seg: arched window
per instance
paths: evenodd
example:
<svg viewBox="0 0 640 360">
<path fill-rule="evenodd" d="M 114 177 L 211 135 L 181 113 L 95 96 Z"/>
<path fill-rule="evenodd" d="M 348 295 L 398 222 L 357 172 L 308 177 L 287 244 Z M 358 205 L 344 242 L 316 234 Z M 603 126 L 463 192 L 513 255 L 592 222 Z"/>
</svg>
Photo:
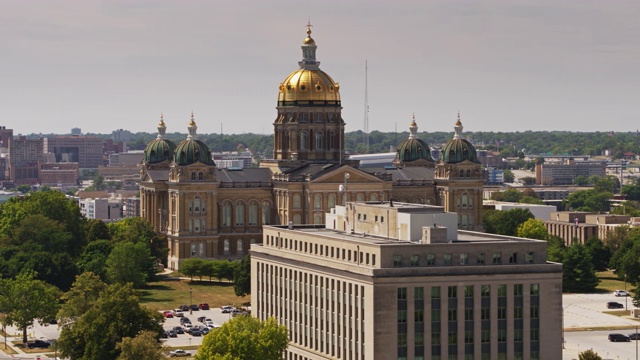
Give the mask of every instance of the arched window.
<svg viewBox="0 0 640 360">
<path fill-rule="evenodd" d="M 378 201 L 378 195 L 374 193 L 370 195 L 370 201 Z"/>
<path fill-rule="evenodd" d="M 224 255 L 229 255 L 230 253 L 230 241 L 229 239 L 225 239 L 223 245 L 224 243 Z"/>
<path fill-rule="evenodd" d="M 324 135 L 322 131 L 316 131 L 315 136 L 315 149 L 323 149 L 324 145 Z"/>
<path fill-rule="evenodd" d="M 191 245 L 191 257 L 194 257 L 196 253 L 196 245 L 197 244 L 193 243 Z"/>
<path fill-rule="evenodd" d="M 461 227 L 466 228 L 468 225 L 468 215 L 466 214 L 462 214 L 461 217 Z"/>
<path fill-rule="evenodd" d="M 194 199 L 193 204 L 193 211 L 197 213 L 201 212 L 200 211 L 201 203 L 200 197 L 196 196 Z"/>
<path fill-rule="evenodd" d="M 222 206 L 222 226 L 225 227 L 229 227 L 231 226 L 232 216 L 232 206 L 230 202 L 226 201 L 225 201 Z"/>
<path fill-rule="evenodd" d="M 237 239 L 236 244 L 236 254 L 240 255 L 244 254 L 244 244 L 242 239 Z"/>
<path fill-rule="evenodd" d="M 265 201 L 265 202 L 262 203 L 262 225 L 269 225 L 270 223 L 271 207 L 270 203 Z"/>
<path fill-rule="evenodd" d="M 382 201 L 386 201 L 386 194 L 384 193 L 383 192 L 380 196 L 380 200 Z"/>
<path fill-rule="evenodd" d="M 322 214 L 318 213 L 314 214 L 314 224 L 322 224 L 322 216 L 323 218 Z"/>
<path fill-rule="evenodd" d="M 248 222 L 249 226 L 256 226 L 258 223 L 258 204 L 256 201 L 252 201 L 249 205 L 249 217 Z"/>
<path fill-rule="evenodd" d="M 236 226 L 244 226 L 245 220 L 245 206 L 243 202 L 237 202 L 235 208 L 235 218 Z"/>
<path fill-rule="evenodd" d="M 469 194 L 466 192 L 465 191 L 462 195 L 461 200 L 461 205 L 463 208 L 467 208 L 469 204 Z"/>
<path fill-rule="evenodd" d="M 300 194 L 294 194 L 293 197 L 293 208 L 296 209 L 300 209 L 301 207 L 301 198 Z"/>
<path fill-rule="evenodd" d="M 322 209 L 322 195 L 318 194 L 315 194 L 314 197 L 314 204 L 313 206 L 314 210 L 318 210 Z"/>
<path fill-rule="evenodd" d="M 199 256 L 201 257 L 205 257 L 205 245 L 202 241 L 199 245 L 199 251 L 200 249 Z"/>
<path fill-rule="evenodd" d="M 308 133 L 305 131 L 301 131 L 300 134 L 300 144 L 299 149 L 303 150 L 307 149 L 308 145 Z"/>
<path fill-rule="evenodd" d="M 328 197 L 328 208 L 330 209 L 335 208 L 336 198 L 337 197 L 333 194 L 330 194 Z"/>
<path fill-rule="evenodd" d="M 359 192 L 356 196 L 356 201 L 359 202 L 363 202 L 364 200 L 364 195 L 360 193 Z"/>
<path fill-rule="evenodd" d="M 195 172 L 191 172 L 191 180 L 195 181 L 196 179 L 196 174 Z"/>
<path fill-rule="evenodd" d="M 296 225 L 301 224 L 301 216 L 299 214 L 295 214 L 293 217 L 293 223 Z"/>
<path fill-rule="evenodd" d="M 460 170 L 459 175 L 460 178 L 464 178 L 464 170 Z"/>
<path fill-rule="evenodd" d="M 198 175 L 198 179 L 199 181 L 203 181 L 204 179 L 204 174 L 203 172 L 199 172 Z"/>
<path fill-rule="evenodd" d="M 471 177 L 471 170 L 469 169 L 467 170 L 466 171 L 466 177 L 469 177 L 467 178 Z"/>
</svg>

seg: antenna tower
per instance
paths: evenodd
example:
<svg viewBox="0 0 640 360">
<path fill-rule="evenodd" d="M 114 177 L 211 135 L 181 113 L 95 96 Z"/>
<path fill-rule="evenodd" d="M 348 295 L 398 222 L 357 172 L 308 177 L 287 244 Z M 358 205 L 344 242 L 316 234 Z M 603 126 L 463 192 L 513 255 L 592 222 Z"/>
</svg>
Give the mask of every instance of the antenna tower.
<svg viewBox="0 0 640 360">
<path fill-rule="evenodd" d="M 368 67 L 367 60 L 365 60 L 365 90 L 364 109 L 364 113 L 363 136 L 363 143 L 364 153 L 369 153 L 369 116 L 368 93 Z"/>
</svg>

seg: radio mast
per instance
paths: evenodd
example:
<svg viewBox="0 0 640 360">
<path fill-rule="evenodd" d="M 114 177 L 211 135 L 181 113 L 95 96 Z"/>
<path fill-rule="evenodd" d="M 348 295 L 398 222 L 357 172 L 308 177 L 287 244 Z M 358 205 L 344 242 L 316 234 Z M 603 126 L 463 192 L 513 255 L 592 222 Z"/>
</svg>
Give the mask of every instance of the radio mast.
<svg viewBox="0 0 640 360">
<path fill-rule="evenodd" d="M 368 67 L 367 60 L 365 60 L 365 88 L 364 109 L 364 113 L 363 136 L 363 142 L 364 154 L 369 153 L 369 118 L 368 91 Z"/>
</svg>

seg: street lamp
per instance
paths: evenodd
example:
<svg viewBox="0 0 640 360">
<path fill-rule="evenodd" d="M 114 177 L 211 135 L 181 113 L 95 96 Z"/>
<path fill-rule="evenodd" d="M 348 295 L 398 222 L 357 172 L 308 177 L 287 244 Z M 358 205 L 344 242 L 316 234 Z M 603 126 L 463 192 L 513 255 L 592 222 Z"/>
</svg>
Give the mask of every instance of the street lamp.
<svg viewBox="0 0 640 360">
<path fill-rule="evenodd" d="M 192 306 L 193 302 L 192 301 L 192 288 L 189 289 L 190 293 L 190 301 L 189 305 L 190 315 L 192 315 L 193 311 Z"/>
</svg>

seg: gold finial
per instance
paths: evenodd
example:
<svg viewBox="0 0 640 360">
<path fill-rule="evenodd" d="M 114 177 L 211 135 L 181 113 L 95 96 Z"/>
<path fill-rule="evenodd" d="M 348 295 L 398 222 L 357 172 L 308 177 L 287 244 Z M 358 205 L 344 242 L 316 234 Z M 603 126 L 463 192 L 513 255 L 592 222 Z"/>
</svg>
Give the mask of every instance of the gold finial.
<svg viewBox="0 0 640 360">
<path fill-rule="evenodd" d="M 164 126 L 164 123 L 163 114 L 161 111 L 160 121 L 159 126 Z"/>
<path fill-rule="evenodd" d="M 460 113 L 458 110 L 457 117 L 456 125 L 459 125 L 457 126 L 461 125 L 460 114 Z"/>
<path fill-rule="evenodd" d="M 311 31 L 311 27 L 313 27 L 313 25 L 311 25 L 310 20 L 310 19 L 309 17 L 308 24 L 306 25 L 307 29 L 307 34 L 310 36 L 312 32 Z"/>
<path fill-rule="evenodd" d="M 415 117 L 415 113 L 412 113 L 412 121 L 410 125 L 412 126 L 416 126 Z"/>
<path fill-rule="evenodd" d="M 194 114 L 192 110 L 191 114 L 191 118 L 189 124 L 189 126 L 193 126 L 195 125 Z"/>
</svg>

